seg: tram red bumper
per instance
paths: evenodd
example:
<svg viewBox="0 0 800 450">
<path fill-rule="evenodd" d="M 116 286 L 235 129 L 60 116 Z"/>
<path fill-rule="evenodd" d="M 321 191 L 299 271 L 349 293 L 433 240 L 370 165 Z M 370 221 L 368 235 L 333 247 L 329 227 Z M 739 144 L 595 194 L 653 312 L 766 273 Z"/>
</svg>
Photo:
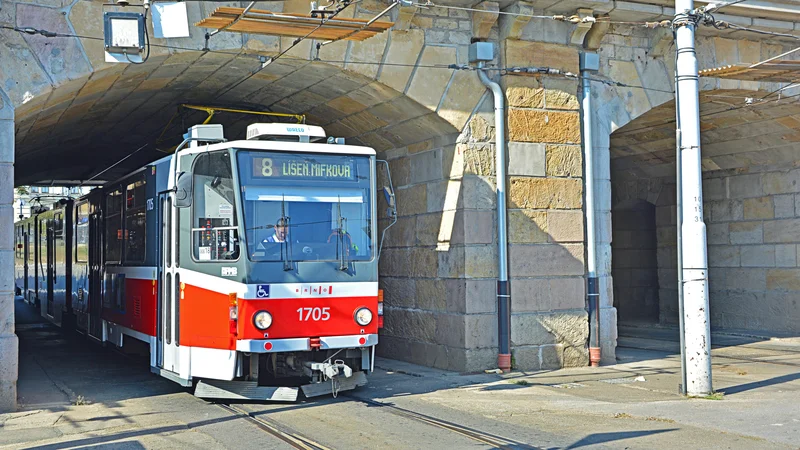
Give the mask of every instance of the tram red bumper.
<svg viewBox="0 0 800 450">
<path fill-rule="evenodd" d="M 379 324 L 378 296 L 361 297 L 315 298 L 266 299 L 255 300 L 238 299 L 238 325 L 237 336 L 238 340 L 273 340 L 295 338 L 300 338 L 307 341 L 309 337 L 330 336 L 329 340 L 335 337 L 377 335 Z M 257 328 L 254 322 L 255 315 L 262 310 L 268 312 L 272 318 L 272 324 L 266 329 L 262 330 Z M 367 323 L 359 324 L 356 319 L 356 312 L 363 308 L 369 310 L 372 319 Z"/>
<path fill-rule="evenodd" d="M 291 338 L 289 339 L 242 339 L 236 341 L 236 351 L 255 353 L 270 353 L 304 351 L 310 351 L 312 348 L 311 338 Z M 378 334 L 368 334 L 365 335 L 331 336 L 318 338 L 321 350 L 332 349 L 369 347 L 378 344 Z"/>
</svg>

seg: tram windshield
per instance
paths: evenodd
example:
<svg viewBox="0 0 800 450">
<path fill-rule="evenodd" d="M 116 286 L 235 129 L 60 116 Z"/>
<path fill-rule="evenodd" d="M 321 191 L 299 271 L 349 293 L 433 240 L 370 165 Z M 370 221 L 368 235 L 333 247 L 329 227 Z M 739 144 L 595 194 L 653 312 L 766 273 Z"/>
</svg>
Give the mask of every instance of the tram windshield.
<svg viewBox="0 0 800 450">
<path fill-rule="evenodd" d="M 370 168 L 369 157 L 299 153 L 281 153 L 257 151 L 238 151 L 238 169 L 241 184 L 244 222 L 248 256 L 255 261 L 363 261 L 372 259 Z"/>
</svg>

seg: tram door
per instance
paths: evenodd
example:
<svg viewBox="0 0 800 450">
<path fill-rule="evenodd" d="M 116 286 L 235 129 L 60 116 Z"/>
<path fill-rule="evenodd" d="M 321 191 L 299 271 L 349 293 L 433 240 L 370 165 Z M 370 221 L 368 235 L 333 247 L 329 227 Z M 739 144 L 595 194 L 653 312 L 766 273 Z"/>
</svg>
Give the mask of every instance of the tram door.
<svg viewBox="0 0 800 450">
<path fill-rule="evenodd" d="M 173 221 L 174 213 L 171 196 L 162 194 L 159 198 L 159 246 L 160 250 L 159 261 L 159 316 L 157 359 L 160 368 L 176 374 L 180 373 L 180 364 L 178 322 L 176 303 L 180 301 L 178 297 L 180 292 L 177 284 L 174 251 L 175 234 Z"/>
<path fill-rule="evenodd" d="M 27 301 L 28 297 L 29 283 L 29 263 L 30 249 L 29 244 L 30 224 L 26 225 L 28 226 L 23 226 L 23 268 L 24 266 L 23 286 L 24 286 L 22 294 L 23 298 Z"/>
<path fill-rule="evenodd" d="M 89 267 L 88 276 L 88 332 L 90 336 L 98 340 L 102 340 L 101 300 L 102 262 L 102 239 L 101 218 L 99 212 L 94 212 L 89 215 L 89 244 L 88 263 Z"/>
<path fill-rule="evenodd" d="M 54 227 L 53 225 L 54 219 L 47 219 L 46 224 L 46 285 L 47 289 L 46 300 L 46 312 L 48 316 L 53 317 L 54 315 L 54 294 L 55 260 L 55 244 Z"/>
</svg>

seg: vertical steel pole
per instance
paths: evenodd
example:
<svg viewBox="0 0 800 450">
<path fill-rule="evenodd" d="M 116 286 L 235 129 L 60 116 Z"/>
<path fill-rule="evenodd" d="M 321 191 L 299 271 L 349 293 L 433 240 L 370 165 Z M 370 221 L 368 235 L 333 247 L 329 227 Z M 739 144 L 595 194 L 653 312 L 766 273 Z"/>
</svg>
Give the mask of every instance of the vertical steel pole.
<svg viewBox="0 0 800 450">
<path fill-rule="evenodd" d="M 699 108 L 699 86 L 698 67 L 695 46 L 695 23 L 690 14 L 694 8 L 694 0 L 675 0 L 676 19 L 674 23 L 677 54 L 676 68 L 677 72 L 677 87 L 680 100 L 678 113 L 681 125 L 681 140 L 680 144 L 682 189 L 682 275 L 684 291 L 684 341 L 687 363 L 687 394 L 691 396 L 702 396 L 712 393 L 710 328 L 709 311 L 706 229 L 703 219 L 702 177 Z"/>
<path fill-rule="evenodd" d="M 685 338 L 684 315 L 683 278 L 682 270 L 683 266 L 682 245 L 682 232 L 681 228 L 683 223 L 682 198 L 682 190 L 681 169 L 682 165 L 680 148 L 681 138 L 681 132 L 679 110 L 679 106 L 680 102 L 677 87 L 677 76 L 676 74 L 675 95 L 676 123 L 676 200 L 677 244 L 676 248 L 677 252 L 677 279 L 679 319 L 680 359 L 681 380 L 680 393 L 686 396 L 686 356 L 684 338 Z"/>
</svg>

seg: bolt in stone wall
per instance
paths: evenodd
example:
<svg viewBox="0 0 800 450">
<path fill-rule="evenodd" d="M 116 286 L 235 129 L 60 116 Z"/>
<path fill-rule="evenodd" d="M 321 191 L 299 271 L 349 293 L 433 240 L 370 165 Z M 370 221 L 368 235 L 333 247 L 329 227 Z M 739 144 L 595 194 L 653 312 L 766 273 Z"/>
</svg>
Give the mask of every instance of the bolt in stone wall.
<svg viewBox="0 0 800 450">
<path fill-rule="evenodd" d="M 558 78 L 507 76 L 502 79 L 508 103 L 508 175 L 509 259 L 512 307 L 511 332 L 513 360 L 516 368 L 524 370 L 550 369 L 588 364 L 588 320 L 585 304 L 584 226 L 581 133 L 577 82 Z M 576 49 L 561 45 L 508 39 L 504 41 L 505 61 L 506 66 L 547 66 L 577 72 L 578 54 Z"/>
</svg>

